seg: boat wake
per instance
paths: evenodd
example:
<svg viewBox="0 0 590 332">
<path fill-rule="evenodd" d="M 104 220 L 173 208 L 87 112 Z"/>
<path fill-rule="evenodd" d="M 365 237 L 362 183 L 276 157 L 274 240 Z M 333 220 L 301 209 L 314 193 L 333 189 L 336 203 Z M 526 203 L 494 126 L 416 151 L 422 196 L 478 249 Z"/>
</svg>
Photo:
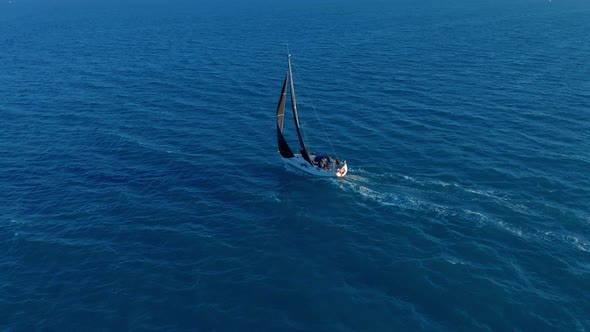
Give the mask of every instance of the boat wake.
<svg viewBox="0 0 590 332">
<path fill-rule="evenodd" d="M 378 173 L 359 168 L 353 168 L 346 179 L 335 182 L 341 189 L 352 194 L 358 199 L 357 203 L 364 205 L 371 204 L 425 215 L 431 222 L 453 224 L 463 223 L 477 227 L 491 227 L 526 241 L 533 241 L 539 244 L 548 243 L 561 243 L 585 252 L 590 252 L 590 240 L 581 232 L 574 232 L 562 228 L 561 224 L 550 221 L 542 212 L 547 211 L 548 207 L 536 206 L 526 200 L 512 197 L 508 194 L 492 190 L 462 186 L 456 183 L 448 183 L 437 180 L 418 178 L 391 173 Z M 586 224 L 588 219 L 576 216 L 575 221 L 581 225 Z"/>
</svg>

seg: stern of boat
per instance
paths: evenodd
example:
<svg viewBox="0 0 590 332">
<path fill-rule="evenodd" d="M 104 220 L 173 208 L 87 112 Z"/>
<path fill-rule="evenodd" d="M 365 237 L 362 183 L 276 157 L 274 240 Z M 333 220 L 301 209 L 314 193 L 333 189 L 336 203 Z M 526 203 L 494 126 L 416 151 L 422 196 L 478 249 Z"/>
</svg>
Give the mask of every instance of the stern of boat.
<svg viewBox="0 0 590 332">
<path fill-rule="evenodd" d="M 343 166 L 338 169 L 336 173 L 337 177 L 343 177 L 347 174 L 348 170 L 348 168 L 346 162 L 345 162 Z"/>
</svg>

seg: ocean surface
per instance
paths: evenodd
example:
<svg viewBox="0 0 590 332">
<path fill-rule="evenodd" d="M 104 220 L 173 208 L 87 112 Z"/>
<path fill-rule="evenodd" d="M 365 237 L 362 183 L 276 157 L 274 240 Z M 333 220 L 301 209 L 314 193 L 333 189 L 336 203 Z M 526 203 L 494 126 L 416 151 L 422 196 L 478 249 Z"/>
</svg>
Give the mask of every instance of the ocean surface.
<svg viewBox="0 0 590 332">
<path fill-rule="evenodd" d="M 581 0 L 319 1 L 276 2 L 260 0 L 242 3 L 227 1 L 99 2 L 0 0 L 0 332 L 25 331 L 590 331 L 590 2 Z M 311 151 L 333 153 L 348 162 L 351 171 L 345 180 L 314 178 L 285 167 L 277 154 L 275 110 L 287 67 L 287 51 L 292 54 L 300 120 Z M 290 119 L 286 133 L 292 148 L 298 145 Z"/>
</svg>

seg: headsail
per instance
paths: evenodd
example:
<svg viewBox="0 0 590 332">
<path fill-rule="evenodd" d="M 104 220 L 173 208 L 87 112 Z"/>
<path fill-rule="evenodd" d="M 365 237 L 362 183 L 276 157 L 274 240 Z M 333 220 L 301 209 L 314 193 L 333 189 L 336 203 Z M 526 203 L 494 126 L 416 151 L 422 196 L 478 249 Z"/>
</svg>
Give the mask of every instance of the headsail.
<svg viewBox="0 0 590 332">
<path fill-rule="evenodd" d="M 301 131 L 298 117 L 296 100 L 295 95 L 294 85 L 290 59 L 291 55 L 289 53 L 288 57 L 288 61 L 289 73 L 288 75 L 290 83 L 291 97 L 291 101 L 296 129 L 300 143 L 301 149 L 301 153 L 304 159 L 309 163 L 313 165 L 313 163 L 310 158 L 309 153 L 304 141 Z"/>
<path fill-rule="evenodd" d="M 291 158 L 295 156 L 287 143 L 282 131 L 283 130 L 284 116 L 286 100 L 287 80 L 286 76 L 283 84 L 281 96 L 278 103 L 277 110 L 277 128 L 278 146 L 280 154 L 284 158 Z"/>
</svg>

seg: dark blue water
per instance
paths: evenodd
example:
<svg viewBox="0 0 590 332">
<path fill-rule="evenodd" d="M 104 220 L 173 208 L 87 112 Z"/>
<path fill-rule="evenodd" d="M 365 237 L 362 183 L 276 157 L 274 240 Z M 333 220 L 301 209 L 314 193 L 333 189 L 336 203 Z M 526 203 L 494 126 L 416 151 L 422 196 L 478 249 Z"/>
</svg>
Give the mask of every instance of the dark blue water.
<svg viewBox="0 0 590 332">
<path fill-rule="evenodd" d="M 590 331 L 590 3 L 586 1 L 381 1 L 254 3 L 213 2 L 92 3 L 3 0 L 0 4 L 0 331 L 163 331 Z M 286 67 L 287 46 L 292 52 L 302 124 L 308 144 L 315 151 L 331 152 L 324 128 L 338 156 L 348 161 L 351 170 L 345 180 L 315 179 L 285 168 L 277 154 L 274 113 Z M 287 127 L 291 146 L 297 146 L 292 127 Z"/>
</svg>

